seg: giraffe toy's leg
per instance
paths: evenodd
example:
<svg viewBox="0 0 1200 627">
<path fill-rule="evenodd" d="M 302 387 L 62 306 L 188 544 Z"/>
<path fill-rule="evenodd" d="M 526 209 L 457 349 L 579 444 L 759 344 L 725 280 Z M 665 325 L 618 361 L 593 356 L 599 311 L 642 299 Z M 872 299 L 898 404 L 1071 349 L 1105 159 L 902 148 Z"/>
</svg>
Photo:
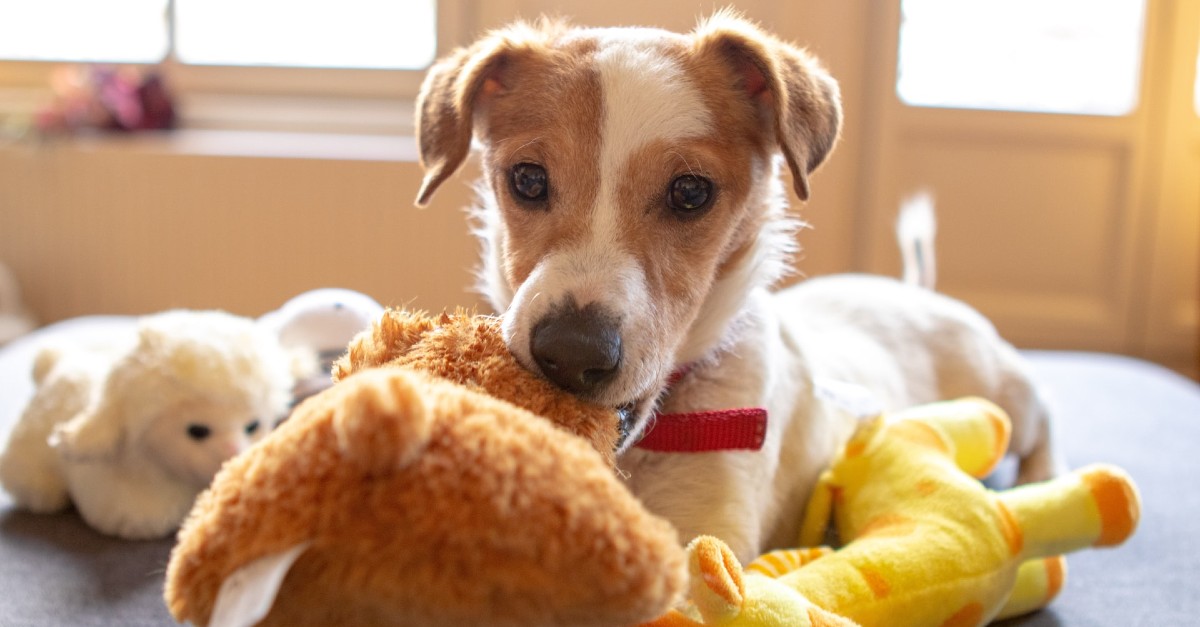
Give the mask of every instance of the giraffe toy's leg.
<svg viewBox="0 0 1200 627">
<path fill-rule="evenodd" d="M 1046 482 L 1024 485 L 998 494 L 998 502 L 1019 528 L 1014 539 L 1014 552 L 1024 558 L 1042 557 L 1064 553 L 1091 546 L 1116 546 L 1133 534 L 1140 515 L 1140 498 L 1132 481 L 1124 471 L 1109 465 L 1095 464 Z"/>
<path fill-rule="evenodd" d="M 892 414 L 891 421 L 898 423 L 911 420 L 931 427 L 946 439 L 956 465 L 969 475 L 978 478 L 984 478 L 1004 456 L 1008 448 L 1011 431 L 1011 423 L 1007 414 L 998 406 L 986 400 L 978 398 L 966 398 L 923 406 Z M 905 431 L 893 428 L 894 432 L 901 433 Z"/>
<path fill-rule="evenodd" d="M 1058 595 L 1064 584 L 1067 570 L 1065 557 L 1060 555 L 1044 558 L 1037 558 L 1026 561 L 1019 567 L 1011 595 L 995 618 L 997 620 L 1017 616 L 1031 612 L 1046 606 Z"/>
</svg>

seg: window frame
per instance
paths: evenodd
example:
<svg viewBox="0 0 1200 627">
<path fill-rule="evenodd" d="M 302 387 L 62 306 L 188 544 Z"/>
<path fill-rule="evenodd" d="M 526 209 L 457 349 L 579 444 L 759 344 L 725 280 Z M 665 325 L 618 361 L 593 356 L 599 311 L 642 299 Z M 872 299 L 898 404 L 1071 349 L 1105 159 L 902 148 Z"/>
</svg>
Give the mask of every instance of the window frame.
<svg viewBox="0 0 1200 627">
<path fill-rule="evenodd" d="M 169 87 L 178 97 L 182 126 L 191 128 L 408 133 L 412 131 L 412 106 L 427 69 L 373 69 L 203 65 L 181 63 L 172 49 L 162 62 L 149 64 L 113 63 L 123 67 L 145 68 L 162 67 Z M 33 114 L 50 96 L 49 79 L 54 70 L 65 65 L 83 65 L 89 62 L 0 60 L 0 114 Z M 478 0 L 437 0 L 437 59 L 466 42 L 474 29 Z"/>
</svg>

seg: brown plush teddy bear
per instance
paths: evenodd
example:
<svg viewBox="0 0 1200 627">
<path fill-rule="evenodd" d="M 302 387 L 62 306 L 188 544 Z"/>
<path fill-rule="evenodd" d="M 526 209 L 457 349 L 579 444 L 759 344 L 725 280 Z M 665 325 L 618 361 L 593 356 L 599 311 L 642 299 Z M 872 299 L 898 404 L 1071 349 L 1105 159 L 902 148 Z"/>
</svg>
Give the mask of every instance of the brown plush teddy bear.
<svg viewBox="0 0 1200 627">
<path fill-rule="evenodd" d="M 290 419 L 266 440 L 225 465 L 185 522 L 168 567 L 165 598 L 174 617 L 198 624 L 263 624 L 548 625 L 618 625 L 638 623 L 659 616 L 681 596 L 686 582 L 686 559 L 673 527 L 647 512 L 615 477 L 611 461 L 618 428 L 615 412 L 584 404 L 520 367 L 504 347 L 496 320 L 459 314 L 434 319 L 402 311 L 388 311 L 373 329 L 358 336 L 333 371 L 339 383 L 299 405 Z"/>
</svg>

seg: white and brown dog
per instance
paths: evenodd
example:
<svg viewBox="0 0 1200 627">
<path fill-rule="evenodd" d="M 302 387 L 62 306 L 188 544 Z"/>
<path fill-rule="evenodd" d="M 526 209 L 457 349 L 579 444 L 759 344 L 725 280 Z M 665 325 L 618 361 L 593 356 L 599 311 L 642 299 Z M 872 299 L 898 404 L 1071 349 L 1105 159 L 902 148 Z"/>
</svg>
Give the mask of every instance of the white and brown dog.
<svg viewBox="0 0 1200 627">
<path fill-rule="evenodd" d="M 628 411 L 627 436 L 619 463 L 633 491 L 655 512 L 676 523 L 684 540 L 703 532 L 723 538 L 743 560 L 769 547 L 794 545 L 803 506 L 820 471 L 854 427 L 854 418 L 825 400 L 813 382 L 829 378 L 873 390 L 885 409 L 972 394 L 991 398 L 1012 414 L 1015 422 L 1012 450 L 1021 460 L 1022 479 L 1042 478 L 1054 472 L 1047 416 L 1015 353 L 982 317 L 964 305 L 916 285 L 865 276 L 814 279 L 775 294 L 769 289 L 787 270 L 797 222 L 789 217 L 778 167 L 786 162 L 799 198 L 809 196 L 808 175 L 824 161 L 838 137 L 841 117 L 837 85 L 809 54 L 780 41 L 730 12 L 720 12 L 686 35 L 651 29 L 582 29 L 551 22 L 512 25 L 451 54 L 431 68 L 418 103 L 419 149 L 427 173 L 417 201 L 421 206 L 464 161 L 475 138 L 481 153 L 479 232 L 485 248 L 480 286 L 502 317 L 506 340 L 519 361 L 579 395 Z M 764 406 L 770 417 L 761 450 L 683 454 L 654 452 L 633 447 L 659 412 L 674 412 Z"/>
</svg>

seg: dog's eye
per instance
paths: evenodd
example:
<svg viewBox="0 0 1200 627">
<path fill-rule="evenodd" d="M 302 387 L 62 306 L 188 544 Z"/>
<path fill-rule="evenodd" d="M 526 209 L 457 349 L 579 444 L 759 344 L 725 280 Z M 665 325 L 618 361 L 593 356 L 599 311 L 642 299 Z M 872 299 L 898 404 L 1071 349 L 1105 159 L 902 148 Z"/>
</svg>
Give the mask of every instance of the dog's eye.
<svg viewBox="0 0 1200 627">
<path fill-rule="evenodd" d="M 530 163 L 519 163 L 511 169 L 511 183 L 514 194 L 520 199 L 531 201 L 540 201 L 546 199 L 548 192 L 548 176 L 544 167 Z"/>
<path fill-rule="evenodd" d="M 690 216 L 696 214 L 707 207 L 712 197 L 712 184 L 710 180 L 696 175 L 689 174 L 676 177 L 671 183 L 667 197 L 668 206 L 677 213 Z"/>
<path fill-rule="evenodd" d="M 201 441 L 207 438 L 211 435 L 211 429 L 207 426 L 199 424 L 190 424 L 187 428 L 187 432 L 188 436 L 197 441 Z"/>
<path fill-rule="evenodd" d="M 256 433 L 260 427 L 260 422 L 257 418 L 248 423 L 244 428 L 245 433 L 248 435 L 252 435 Z"/>
</svg>

